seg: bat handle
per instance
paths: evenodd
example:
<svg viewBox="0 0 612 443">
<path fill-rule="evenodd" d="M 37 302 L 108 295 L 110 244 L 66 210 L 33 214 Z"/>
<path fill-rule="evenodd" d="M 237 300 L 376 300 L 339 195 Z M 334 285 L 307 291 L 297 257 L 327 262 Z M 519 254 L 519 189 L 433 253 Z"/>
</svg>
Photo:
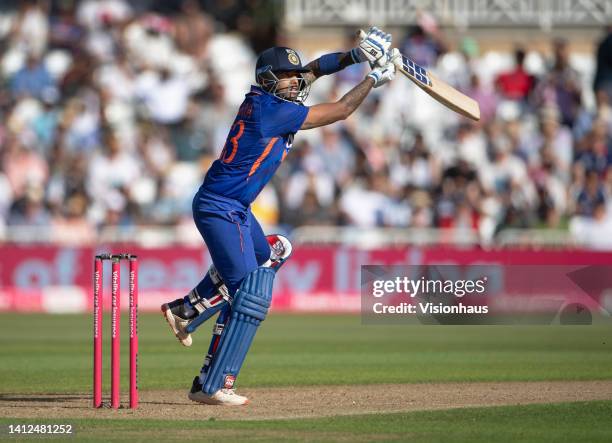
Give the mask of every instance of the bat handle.
<svg viewBox="0 0 612 443">
<path fill-rule="evenodd" d="M 357 32 L 358 36 L 362 39 L 363 39 L 367 36 L 366 32 L 361 29 Z"/>
<path fill-rule="evenodd" d="M 397 69 L 402 69 L 403 67 L 403 62 L 401 54 L 400 55 L 394 58 L 393 57 L 393 62 Z"/>
</svg>

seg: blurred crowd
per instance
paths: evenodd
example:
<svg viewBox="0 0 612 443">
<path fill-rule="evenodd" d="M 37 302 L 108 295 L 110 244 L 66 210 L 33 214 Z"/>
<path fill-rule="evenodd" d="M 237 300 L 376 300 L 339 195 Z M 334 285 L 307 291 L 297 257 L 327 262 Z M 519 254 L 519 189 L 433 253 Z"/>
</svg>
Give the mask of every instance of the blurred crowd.
<svg viewBox="0 0 612 443">
<path fill-rule="evenodd" d="M 159 2 L 167 9 L 152 8 L 149 3 L 118 0 L 19 1 L 14 8 L 0 9 L 0 190 L 0 231 L 7 226 L 51 227 L 57 237 L 93 240 L 100 228 L 114 226 L 120 229 L 141 225 L 191 225 L 191 200 L 210 163 L 219 155 L 237 108 L 252 81 L 256 52 L 283 39 L 276 35 L 271 3 L 257 0 L 212 2 L 200 1 Z M 262 224 L 290 229 L 305 225 L 419 227 L 453 228 L 475 232 L 483 242 L 491 242 L 497 233 L 506 228 L 560 228 L 597 247 L 612 238 L 612 175 L 609 171 L 612 128 L 612 32 L 600 40 L 597 54 L 575 55 L 567 41 L 555 38 L 548 56 L 517 46 L 514 54 L 480 53 L 477 42 L 468 38 L 450 45 L 432 17 L 425 15 L 396 41 L 401 51 L 479 101 L 483 118 L 478 123 L 456 116 L 399 76 L 389 86 L 375 90 L 349 120 L 325 128 L 299 132 L 290 155 L 252 207 Z M 337 99 L 365 76 L 366 66 L 357 65 L 315 82 L 307 105 Z M 321 52 L 303 55 L 307 61 L 326 52 L 349 49 L 356 44 L 352 32 L 342 48 L 321 48 Z"/>
<path fill-rule="evenodd" d="M 612 247 L 612 84 L 612 28 L 607 29 L 594 54 L 573 54 L 569 41 L 559 38 L 552 39 L 550 50 L 544 54 L 517 45 L 513 53 L 480 53 L 477 41 L 467 38 L 451 46 L 431 16 L 425 15 L 398 43 L 402 52 L 480 102 L 482 121 L 474 122 L 452 113 L 401 77 L 369 96 L 362 107 L 345 123 L 322 129 L 317 133 L 302 132 L 276 183 L 282 207 L 281 220 L 289 225 L 312 224 L 438 228 L 453 228 L 453 235 L 475 234 L 482 244 L 491 244 L 500 230 L 552 229 L 569 232 L 568 239 L 596 248 Z M 315 85 L 313 103 L 336 98 L 362 77 L 365 67 L 355 67 L 340 74 L 321 88 Z M 346 47 L 356 44 L 348 37 Z"/>
<path fill-rule="evenodd" d="M 191 200 L 209 163 L 224 143 L 227 129 L 253 77 L 252 67 L 256 51 L 274 43 L 273 2 L 265 0 L 223 1 L 168 0 L 162 1 L 91 0 L 75 1 L 26 0 L 0 5 L 0 202 L 0 233 L 12 225 L 51 229 L 51 238 L 91 241 L 102 227 L 129 228 L 136 225 L 175 225 L 190 218 Z"/>
</svg>

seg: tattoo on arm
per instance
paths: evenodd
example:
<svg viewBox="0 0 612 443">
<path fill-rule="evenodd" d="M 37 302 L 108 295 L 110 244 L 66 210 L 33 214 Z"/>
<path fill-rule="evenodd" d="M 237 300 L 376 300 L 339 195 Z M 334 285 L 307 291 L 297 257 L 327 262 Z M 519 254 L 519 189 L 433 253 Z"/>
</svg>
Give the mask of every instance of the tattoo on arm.
<svg viewBox="0 0 612 443">
<path fill-rule="evenodd" d="M 349 115 L 360 105 L 374 85 L 374 80 L 370 77 L 368 77 L 360 83 L 347 93 L 339 101 L 348 107 L 349 111 Z"/>
<path fill-rule="evenodd" d="M 326 103 L 315 105 L 311 107 L 305 121 L 300 129 L 310 129 L 327 125 L 345 119 L 355 111 L 355 110 L 362 102 L 374 85 L 374 80 L 369 77 L 367 77 L 339 100 L 333 103 Z"/>
</svg>

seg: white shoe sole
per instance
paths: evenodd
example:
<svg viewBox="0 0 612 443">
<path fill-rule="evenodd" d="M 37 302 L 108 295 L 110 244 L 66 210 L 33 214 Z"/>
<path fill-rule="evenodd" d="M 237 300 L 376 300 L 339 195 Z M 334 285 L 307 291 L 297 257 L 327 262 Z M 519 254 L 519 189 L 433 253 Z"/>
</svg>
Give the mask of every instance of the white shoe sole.
<svg viewBox="0 0 612 443">
<path fill-rule="evenodd" d="M 249 399 L 245 397 L 239 396 L 245 399 L 244 401 L 236 402 L 225 402 L 214 398 L 202 392 L 197 392 L 195 393 L 189 392 L 188 397 L 192 401 L 203 404 L 219 406 L 245 406 L 249 404 Z"/>
<path fill-rule="evenodd" d="M 168 304 L 164 304 L 161 308 L 163 314 L 166 321 L 170 327 L 176 337 L 183 346 L 189 347 L 192 345 L 192 341 L 191 334 L 187 334 L 185 337 L 185 334 L 179 331 L 176 325 L 177 320 L 173 315 L 170 308 L 169 308 Z"/>
</svg>

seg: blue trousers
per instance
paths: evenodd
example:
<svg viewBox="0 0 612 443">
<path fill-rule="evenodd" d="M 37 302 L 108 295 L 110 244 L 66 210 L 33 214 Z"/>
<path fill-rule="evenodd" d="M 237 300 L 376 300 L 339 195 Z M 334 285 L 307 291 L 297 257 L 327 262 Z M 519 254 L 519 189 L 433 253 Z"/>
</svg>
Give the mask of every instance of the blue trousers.
<svg viewBox="0 0 612 443">
<path fill-rule="evenodd" d="M 227 286 L 230 296 L 233 296 L 244 278 L 248 274 L 267 261 L 270 256 L 270 248 L 262 229 L 249 207 L 236 200 L 217 195 L 200 188 L 193 200 L 193 215 L 195 223 L 209 250 L 213 263 Z M 207 271 L 205 278 L 194 288 L 199 297 L 208 299 L 214 296 L 217 292 Z"/>
</svg>

